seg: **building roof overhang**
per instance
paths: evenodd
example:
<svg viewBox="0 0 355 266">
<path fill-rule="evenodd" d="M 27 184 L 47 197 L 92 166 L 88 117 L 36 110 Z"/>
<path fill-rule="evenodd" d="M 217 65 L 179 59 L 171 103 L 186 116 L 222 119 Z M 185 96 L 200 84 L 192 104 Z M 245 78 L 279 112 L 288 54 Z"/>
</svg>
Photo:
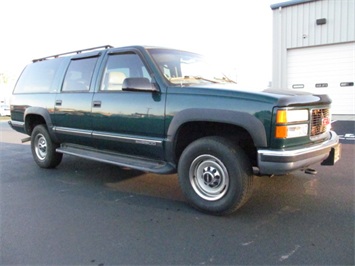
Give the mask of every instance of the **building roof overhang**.
<svg viewBox="0 0 355 266">
<path fill-rule="evenodd" d="M 272 10 L 276 10 L 277 9 L 286 7 L 300 4 L 311 2 L 317 1 L 319 0 L 290 0 L 292 1 L 283 2 L 270 5 L 270 7 Z"/>
</svg>

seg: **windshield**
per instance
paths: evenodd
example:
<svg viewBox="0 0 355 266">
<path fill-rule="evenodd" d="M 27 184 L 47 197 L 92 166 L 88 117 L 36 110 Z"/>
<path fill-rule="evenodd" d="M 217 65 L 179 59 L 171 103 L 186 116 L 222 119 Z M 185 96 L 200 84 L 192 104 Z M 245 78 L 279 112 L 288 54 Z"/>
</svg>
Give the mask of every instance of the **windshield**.
<svg viewBox="0 0 355 266">
<path fill-rule="evenodd" d="M 215 69 L 212 64 L 210 64 L 201 55 L 189 52 L 167 49 L 150 49 L 149 52 L 158 66 L 163 75 L 170 83 L 185 86 L 194 84 L 217 83 L 237 83 L 230 79 L 220 71 Z"/>
</svg>

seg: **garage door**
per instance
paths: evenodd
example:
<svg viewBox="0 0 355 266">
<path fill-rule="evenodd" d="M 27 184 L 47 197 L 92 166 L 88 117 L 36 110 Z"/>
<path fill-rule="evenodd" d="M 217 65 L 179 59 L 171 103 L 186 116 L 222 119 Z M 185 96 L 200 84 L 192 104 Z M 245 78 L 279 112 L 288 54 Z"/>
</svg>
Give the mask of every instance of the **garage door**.
<svg viewBox="0 0 355 266">
<path fill-rule="evenodd" d="M 333 114 L 355 114 L 355 88 L 354 84 L 355 80 L 355 42 L 349 43 L 314 47 L 310 47 L 298 49 L 292 49 L 288 51 L 287 60 L 288 58 L 288 88 L 298 90 L 308 91 L 319 94 L 327 94 L 333 99 L 332 108 Z"/>
</svg>

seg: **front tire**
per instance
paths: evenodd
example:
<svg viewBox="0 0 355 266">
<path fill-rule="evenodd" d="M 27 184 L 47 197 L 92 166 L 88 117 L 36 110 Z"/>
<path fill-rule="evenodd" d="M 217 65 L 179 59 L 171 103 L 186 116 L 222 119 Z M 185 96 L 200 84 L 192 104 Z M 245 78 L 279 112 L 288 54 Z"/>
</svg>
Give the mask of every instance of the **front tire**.
<svg viewBox="0 0 355 266">
<path fill-rule="evenodd" d="M 241 207 L 249 198 L 252 192 L 253 175 L 252 168 L 248 158 L 242 149 L 223 137 L 206 137 L 197 140 L 190 144 L 184 151 L 181 156 L 178 167 L 179 182 L 182 190 L 189 203 L 194 207 L 205 212 L 216 215 L 224 215 L 232 213 Z"/>
<path fill-rule="evenodd" d="M 34 129 L 31 135 L 31 149 L 33 157 L 36 163 L 42 168 L 53 168 L 59 165 L 62 159 L 63 154 L 56 152 L 57 144 L 53 143 L 45 126 L 43 125 L 37 125 Z"/>
</svg>

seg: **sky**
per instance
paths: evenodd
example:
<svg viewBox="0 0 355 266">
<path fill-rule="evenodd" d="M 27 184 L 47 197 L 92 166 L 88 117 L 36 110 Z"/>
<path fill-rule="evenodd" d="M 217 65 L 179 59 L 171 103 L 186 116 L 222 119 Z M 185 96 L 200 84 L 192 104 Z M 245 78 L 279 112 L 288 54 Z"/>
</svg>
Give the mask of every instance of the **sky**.
<svg viewBox="0 0 355 266">
<path fill-rule="evenodd" d="M 272 12 L 270 5 L 275 3 L 284 2 L 275 0 L 182 0 L 176 1 L 162 0 L 2 0 L 0 12 L 1 37 L 0 46 L 0 73 L 8 73 L 12 76 L 17 77 L 21 71 L 32 59 L 70 51 L 109 44 L 117 47 L 129 45 L 150 45 L 174 48 L 196 52 L 216 59 L 223 68 L 227 66 L 241 87 L 262 89 L 266 88 L 271 80 L 272 62 Z"/>
</svg>

